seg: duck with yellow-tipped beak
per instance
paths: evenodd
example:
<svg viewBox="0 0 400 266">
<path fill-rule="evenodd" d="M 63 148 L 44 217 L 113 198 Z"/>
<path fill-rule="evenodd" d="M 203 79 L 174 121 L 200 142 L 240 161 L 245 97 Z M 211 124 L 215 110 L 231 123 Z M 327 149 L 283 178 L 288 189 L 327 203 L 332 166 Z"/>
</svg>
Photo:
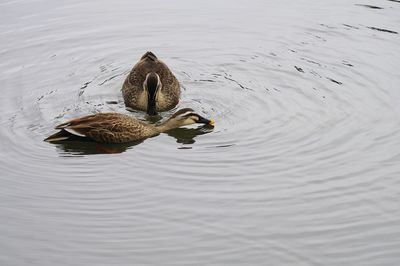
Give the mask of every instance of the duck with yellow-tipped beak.
<svg viewBox="0 0 400 266">
<path fill-rule="evenodd" d="M 45 141 L 52 142 L 71 140 L 90 140 L 102 143 L 121 143 L 137 141 L 152 137 L 169 130 L 183 126 L 199 123 L 214 126 L 214 121 L 203 117 L 189 108 L 185 108 L 178 111 L 164 122 L 157 124 L 149 124 L 125 114 L 115 113 L 100 113 L 73 119 L 56 126 L 60 131 L 46 138 Z"/>
</svg>

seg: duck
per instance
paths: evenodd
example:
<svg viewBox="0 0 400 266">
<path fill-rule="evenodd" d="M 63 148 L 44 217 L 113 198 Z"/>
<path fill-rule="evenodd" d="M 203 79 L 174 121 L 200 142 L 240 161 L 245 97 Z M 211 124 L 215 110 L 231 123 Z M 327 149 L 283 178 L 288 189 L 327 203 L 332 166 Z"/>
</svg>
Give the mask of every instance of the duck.
<svg viewBox="0 0 400 266">
<path fill-rule="evenodd" d="M 180 95 L 180 85 L 177 79 L 165 63 L 158 59 L 156 55 L 150 51 L 147 51 L 134 66 L 125 80 L 122 87 L 122 95 L 127 109 L 146 111 L 148 115 L 155 115 L 159 112 L 167 111 L 173 108 L 178 104 Z"/>
<path fill-rule="evenodd" d="M 134 118 L 128 115 L 119 113 L 99 113 L 85 116 L 67 121 L 56 126 L 55 129 L 61 130 L 43 140 L 49 142 L 54 142 L 70 140 L 88 140 L 101 143 L 122 143 L 138 141 L 155 136 L 172 129 L 187 125 L 198 123 L 214 126 L 214 121 L 207 119 L 200 115 L 190 108 L 183 108 L 174 113 L 171 117 L 164 122 L 157 124 L 149 124 Z"/>
</svg>

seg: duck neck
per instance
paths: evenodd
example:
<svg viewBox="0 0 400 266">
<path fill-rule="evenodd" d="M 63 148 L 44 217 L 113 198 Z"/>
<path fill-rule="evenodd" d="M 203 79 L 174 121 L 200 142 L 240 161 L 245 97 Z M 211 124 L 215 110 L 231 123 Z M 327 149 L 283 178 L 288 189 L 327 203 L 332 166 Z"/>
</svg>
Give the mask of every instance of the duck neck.
<svg viewBox="0 0 400 266">
<path fill-rule="evenodd" d="M 176 120 L 172 119 L 169 119 L 164 122 L 155 126 L 157 130 L 161 133 L 166 131 L 182 126 L 178 124 Z"/>
</svg>

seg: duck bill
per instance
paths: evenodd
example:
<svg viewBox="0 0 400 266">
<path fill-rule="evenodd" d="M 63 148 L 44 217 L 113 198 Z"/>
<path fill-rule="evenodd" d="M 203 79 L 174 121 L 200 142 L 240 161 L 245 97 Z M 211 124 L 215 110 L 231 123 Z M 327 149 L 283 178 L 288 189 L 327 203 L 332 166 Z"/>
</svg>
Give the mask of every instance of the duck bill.
<svg viewBox="0 0 400 266">
<path fill-rule="evenodd" d="M 203 117 L 199 116 L 199 120 L 196 122 L 199 123 L 209 125 L 214 126 L 215 123 L 214 120 L 210 120 Z"/>
</svg>

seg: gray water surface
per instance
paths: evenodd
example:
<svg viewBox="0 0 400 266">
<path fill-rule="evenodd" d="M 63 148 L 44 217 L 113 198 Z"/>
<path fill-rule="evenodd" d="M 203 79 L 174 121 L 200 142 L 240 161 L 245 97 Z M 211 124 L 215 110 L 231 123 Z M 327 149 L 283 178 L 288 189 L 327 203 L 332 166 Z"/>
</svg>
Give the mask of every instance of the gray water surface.
<svg viewBox="0 0 400 266">
<path fill-rule="evenodd" d="M 0 1 L 0 265 L 245 265 L 400 265 L 400 3 L 396 1 L 351 0 L 249 1 L 65 1 Z M 135 144 L 102 146 L 94 143 L 49 144 L 42 139 L 55 132 L 53 127 L 67 119 L 96 112 L 121 112 L 148 121 L 144 113 L 125 110 L 120 91 L 124 79 L 141 55 L 149 50 L 166 62 L 182 84 L 182 98 L 176 109 L 161 114 L 164 120 L 178 108 L 189 107 L 216 121 L 215 129 L 191 127 L 176 130 Z"/>
</svg>

